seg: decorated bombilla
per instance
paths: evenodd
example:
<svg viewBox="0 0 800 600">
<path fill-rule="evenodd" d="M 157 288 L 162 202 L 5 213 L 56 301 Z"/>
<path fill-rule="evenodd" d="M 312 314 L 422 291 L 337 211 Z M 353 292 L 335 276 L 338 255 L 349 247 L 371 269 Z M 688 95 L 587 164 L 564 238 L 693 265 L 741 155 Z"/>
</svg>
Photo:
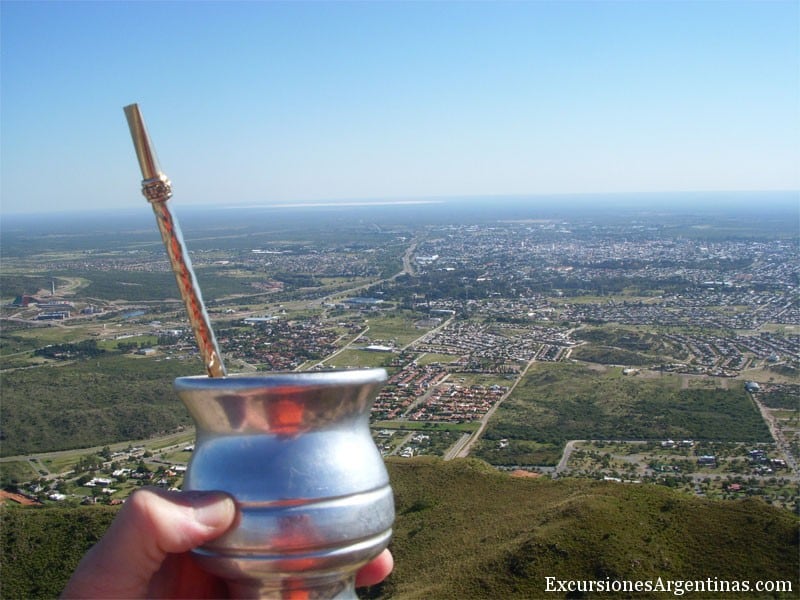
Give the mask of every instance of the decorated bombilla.
<svg viewBox="0 0 800 600">
<path fill-rule="evenodd" d="M 176 391 L 196 423 L 197 439 L 184 481 L 184 490 L 223 490 L 234 496 L 239 515 L 233 527 L 219 538 L 193 551 L 196 559 L 204 569 L 225 579 L 234 598 L 355 598 L 355 571 L 382 552 L 390 540 L 394 515 L 393 496 L 385 466 L 368 428 L 369 410 L 387 375 L 383 368 L 313 372 L 274 373 L 262 376 L 182 377 L 175 380 Z"/>
</svg>

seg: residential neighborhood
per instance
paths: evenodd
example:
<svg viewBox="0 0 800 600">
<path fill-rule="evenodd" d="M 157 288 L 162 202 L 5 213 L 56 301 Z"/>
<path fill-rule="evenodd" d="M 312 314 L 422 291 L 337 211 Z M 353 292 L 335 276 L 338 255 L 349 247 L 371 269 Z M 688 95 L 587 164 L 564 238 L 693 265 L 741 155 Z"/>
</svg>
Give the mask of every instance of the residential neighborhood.
<svg viewBox="0 0 800 600">
<path fill-rule="evenodd" d="M 676 382 L 680 389 L 746 389 L 770 430 L 774 446 L 750 457 L 751 475 L 762 482 L 777 475 L 796 478 L 800 441 L 796 395 L 800 362 L 800 277 L 796 243 L 786 235 L 711 235 L 682 221 L 641 218 L 628 223 L 588 216 L 568 218 L 366 226 L 362 239 L 323 238 L 266 242 L 250 236 L 216 245 L 213 237 L 191 252 L 193 264 L 207 283 L 208 306 L 222 355 L 231 372 L 260 373 L 355 367 L 384 367 L 390 376 L 372 406 L 373 435 L 382 454 L 403 457 L 434 454 L 447 458 L 469 455 L 478 446 L 506 468 L 504 454 L 519 452 L 521 442 L 507 435 L 491 437 L 491 423 L 530 375 L 549 366 L 584 365 L 598 373 L 617 373 L 635 385 L 657 378 Z M 104 352 L 121 352 L 142 361 L 190 363 L 199 360 L 195 340 L 171 288 L 171 274 L 160 250 L 134 246 L 59 258 L 48 254 L 34 264 L 45 275 L 38 288 L 22 289 L 0 309 L 5 324 L 21 331 L 82 331 L 84 341 L 45 344 L 7 363 L 10 369 L 101 358 Z M 191 453 L 182 451 L 179 459 L 115 457 L 63 479 L 60 492 L 55 477 L 41 489 L 60 502 L 64 493 L 89 501 L 120 499 L 134 482 L 177 487 Z M 633 479 L 633 474 L 589 461 L 573 464 L 567 446 L 559 459 L 512 465 L 521 471 Z M 674 445 L 659 446 L 661 453 L 692 452 L 693 468 L 710 469 L 713 478 L 732 464 L 717 451 L 684 447 L 678 437 Z M 659 457 L 635 474 L 639 479 L 687 472 Z M 166 287 L 157 301 L 144 283 Z M 743 455 L 755 449 L 736 446 Z"/>
</svg>

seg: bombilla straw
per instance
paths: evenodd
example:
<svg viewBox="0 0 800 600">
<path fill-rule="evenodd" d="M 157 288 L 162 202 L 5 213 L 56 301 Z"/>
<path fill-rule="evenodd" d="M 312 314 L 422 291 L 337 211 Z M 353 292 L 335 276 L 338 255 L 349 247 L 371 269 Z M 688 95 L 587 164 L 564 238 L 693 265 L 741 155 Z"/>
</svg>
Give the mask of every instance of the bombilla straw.
<svg viewBox="0 0 800 600">
<path fill-rule="evenodd" d="M 165 174 L 161 171 L 137 104 L 132 104 L 124 107 L 125 113 L 143 178 L 142 183 L 142 193 L 151 204 L 177 283 L 180 294 L 183 300 L 209 377 L 224 377 L 226 373 L 221 356 L 189 257 L 178 224 L 167 205 L 167 201 L 172 195 L 171 183 Z"/>
</svg>

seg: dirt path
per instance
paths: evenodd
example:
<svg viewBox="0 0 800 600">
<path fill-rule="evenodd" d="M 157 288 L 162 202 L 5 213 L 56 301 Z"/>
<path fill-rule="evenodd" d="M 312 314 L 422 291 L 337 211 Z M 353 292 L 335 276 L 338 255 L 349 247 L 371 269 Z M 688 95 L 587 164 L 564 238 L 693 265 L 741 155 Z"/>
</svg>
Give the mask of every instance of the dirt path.
<svg viewBox="0 0 800 600">
<path fill-rule="evenodd" d="M 798 471 L 798 465 L 796 459 L 793 455 L 789 446 L 774 416 L 764 404 L 757 398 L 757 394 L 747 393 L 758 409 L 769 429 L 771 435 L 775 442 L 778 451 L 782 454 L 788 468 L 796 475 L 800 474 Z"/>
</svg>

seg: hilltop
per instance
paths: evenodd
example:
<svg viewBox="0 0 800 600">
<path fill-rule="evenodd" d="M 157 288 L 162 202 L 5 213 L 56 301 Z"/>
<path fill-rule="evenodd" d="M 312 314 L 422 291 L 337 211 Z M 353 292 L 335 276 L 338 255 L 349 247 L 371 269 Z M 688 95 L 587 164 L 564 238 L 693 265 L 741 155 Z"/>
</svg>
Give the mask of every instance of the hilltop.
<svg viewBox="0 0 800 600">
<path fill-rule="evenodd" d="M 445 462 L 430 457 L 407 460 L 389 459 L 388 466 L 396 495 L 397 517 L 392 549 L 396 558 L 396 570 L 386 582 L 362 593 L 367 598 L 536 598 L 545 596 L 546 576 L 564 580 L 671 580 L 790 581 L 794 591 L 798 590 L 798 519 L 788 511 L 771 508 L 759 500 L 713 501 L 690 497 L 659 486 L 620 484 L 579 479 L 548 480 L 511 477 L 473 459 Z M 101 534 L 114 513 L 112 508 L 30 509 L 6 507 L 1 510 L 3 539 L 3 598 L 56 596 L 82 553 Z"/>
<path fill-rule="evenodd" d="M 791 580 L 798 590 L 798 521 L 791 513 L 770 508 L 760 501 L 711 501 L 683 495 L 659 486 L 622 484 L 574 479 L 559 480 L 515 478 L 496 471 L 477 460 L 443 462 L 426 458 L 412 461 L 390 463 L 392 482 L 397 494 L 398 524 L 392 547 L 397 559 L 396 571 L 376 597 L 391 598 L 543 598 L 547 578 L 590 580 L 704 579 L 735 580 Z"/>
</svg>

